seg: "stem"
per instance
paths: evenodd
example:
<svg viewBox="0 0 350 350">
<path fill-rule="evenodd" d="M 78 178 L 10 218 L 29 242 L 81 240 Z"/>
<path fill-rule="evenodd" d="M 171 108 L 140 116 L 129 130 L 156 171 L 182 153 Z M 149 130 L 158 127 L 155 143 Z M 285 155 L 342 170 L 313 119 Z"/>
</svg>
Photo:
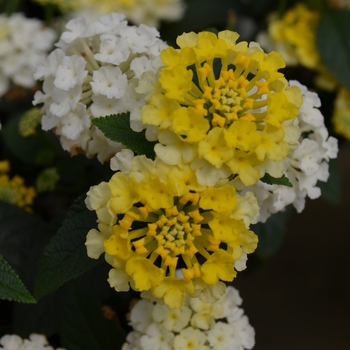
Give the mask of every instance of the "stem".
<svg viewBox="0 0 350 350">
<path fill-rule="evenodd" d="M 90 62 L 94 70 L 98 70 L 100 67 L 96 60 L 95 59 L 91 50 L 90 49 L 90 48 L 86 42 L 85 39 L 81 39 L 80 41 L 85 52 L 88 62 Z"/>
</svg>

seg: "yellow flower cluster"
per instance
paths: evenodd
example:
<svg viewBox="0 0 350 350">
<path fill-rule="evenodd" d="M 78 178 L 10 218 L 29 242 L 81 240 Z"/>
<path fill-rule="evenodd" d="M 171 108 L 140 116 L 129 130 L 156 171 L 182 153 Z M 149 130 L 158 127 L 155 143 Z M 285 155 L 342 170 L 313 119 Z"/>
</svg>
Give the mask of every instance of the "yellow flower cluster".
<svg viewBox="0 0 350 350">
<path fill-rule="evenodd" d="M 128 291 L 130 286 L 137 291 L 148 291 L 155 297 L 163 300 L 172 308 L 182 307 L 185 293 L 194 297 L 204 294 L 211 300 L 217 300 L 226 291 L 220 280 L 230 282 L 236 277 L 235 262 L 241 258 L 242 252 L 251 253 L 256 249 L 258 238 L 249 228 L 252 218 L 258 214 L 257 201 L 251 192 L 242 197 L 237 195 L 234 187 L 227 185 L 217 188 L 199 185 L 193 172 L 188 166 L 170 166 L 159 160 L 152 161 L 144 156 L 133 157 L 132 151 L 124 150 L 121 153 L 124 158 L 121 172 L 115 173 L 108 183 L 103 182 L 92 188 L 88 194 L 87 203 L 89 208 L 96 211 L 98 219 L 98 230 L 93 229 L 88 232 L 86 244 L 89 257 L 98 258 L 104 251 L 106 259 L 113 267 L 109 275 L 109 284 L 118 291 Z M 176 277 L 177 268 L 182 268 L 183 277 Z"/>
<path fill-rule="evenodd" d="M 7 174 L 10 170 L 9 162 L 5 160 L 6 161 L 0 161 L 0 201 L 4 201 L 15 205 L 26 210 L 27 211 L 31 211 L 31 207 L 30 207 L 33 203 L 34 198 L 36 194 L 33 187 L 27 187 L 24 185 L 24 181 L 21 177 L 16 175 L 11 180 Z"/>
<path fill-rule="evenodd" d="M 217 35 L 211 32 L 185 33 L 177 38 L 177 43 L 180 49 L 169 47 L 161 52 L 161 58 L 164 65 L 158 74 L 158 84 L 148 88 L 153 91 L 148 102 L 141 110 L 141 118 L 143 123 L 151 127 L 156 134 L 159 142 L 155 147 L 156 155 L 167 164 L 190 164 L 192 169 L 196 169 L 197 179 L 201 185 L 215 185 L 220 178 L 231 178 L 237 176 L 247 186 L 255 184 L 266 172 L 275 177 L 281 177 L 284 169 L 282 161 L 289 152 L 289 142 L 297 142 L 298 134 L 293 135 L 287 130 L 298 114 L 298 108 L 302 103 L 302 96 L 298 87 L 288 87 L 288 82 L 278 70 L 286 65 L 282 57 L 277 51 L 265 54 L 257 43 L 253 43 L 248 47 L 247 42 L 236 43 L 239 34 L 229 31 L 222 31 Z M 147 82 L 140 81 L 139 87 L 144 88 Z"/>
<path fill-rule="evenodd" d="M 276 44 L 282 44 L 284 47 L 283 51 L 289 56 L 297 62 L 308 68 L 315 69 L 320 63 L 320 59 L 316 44 L 316 32 L 320 17 L 320 15 L 318 11 L 309 10 L 305 4 L 299 3 L 298 4 L 286 12 L 281 19 L 272 20 L 269 24 L 268 29 L 269 33 Z"/>
<path fill-rule="evenodd" d="M 345 87 L 340 88 L 335 101 L 335 105 L 332 120 L 334 126 L 334 130 L 338 133 L 346 137 L 346 138 L 350 139 L 350 93 Z"/>
</svg>

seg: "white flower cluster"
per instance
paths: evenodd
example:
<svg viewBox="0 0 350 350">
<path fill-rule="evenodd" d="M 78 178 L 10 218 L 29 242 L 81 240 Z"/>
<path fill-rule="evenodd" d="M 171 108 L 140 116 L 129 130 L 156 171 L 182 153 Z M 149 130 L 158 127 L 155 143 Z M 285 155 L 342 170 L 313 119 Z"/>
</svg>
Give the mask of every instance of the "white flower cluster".
<svg viewBox="0 0 350 350">
<path fill-rule="evenodd" d="M 117 0 L 112 1 L 104 0 L 81 0 L 76 2 L 73 6 L 76 10 L 73 14 L 77 17 L 82 15 L 94 20 L 98 14 L 100 15 L 112 12 L 119 12 L 124 14 L 128 20 L 137 25 L 142 23 L 151 26 L 156 27 L 160 27 L 160 21 L 173 21 L 180 20 L 183 15 L 185 7 L 182 0 L 135 0 L 131 1 Z"/>
<path fill-rule="evenodd" d="M 307 87 L 302 85 L 297 81 L 290 81 L 290 85 L 294 85 L 299 87 L 303 96 L 303 103 L 299 110 L 299 114 L 295 123 L 300 127 L 301 133 L 298 144 L 290 145 L 290 150 L 288 155 L 284 161 L 286 168 L 285 174 L 293 185 L 292 187 L 273 185 L 268 185 L 260 181 L 255 185 L 244 190 L 253 192 L 257 198 L 260 209 L 260 222 L 264 222 L 274 213 L 282 211 L 287 205 L 292 204 L 300 214 L 305 206 L 305 201 L 307 196 L 312 199 L 316 199 L 321 195 L 321 191 L 317 184 L 318 181 L 327 182 L 329 175 L 329 166 L 328 161 L 337 157 L 338 149 L 338 142 L 336 138 L 332 137 L 328 137 L 328 131 L 324 123 L 324 118 L 319 109 L 321 105 L 320 99 L 316 93 L 308 91 Z"/>
<path fill-rule="evenodd" d="M 48 345 L 48 341 L 44 335 L 35 334 L 31 334 L 28 339 L 23 339 L 17 335 L 4 335 L 0 340 L 0 349 L 3 350 L 54 350 L 54 348 Z M 61 348 L 57 348 L 57 350 L 66 350 Z"/>
<path fill-rule="evenodd" d="M 101 131 L 92 125 L 91 119 L 129 111 L 139 116 L 144 96 L 134 91 L 142 74 L 147 71 L 156 72 L 161 64 L 159 53 L 167 45 L 159 37 L 158 30 L 144 25 L 130 27 L 124 19 L 124 14 L 111 13 L 90 24 L 83 18 L 74 19 L 68 22 L 66 26 L 67 30 L 62 34 L 55 50 L 48 56 L 45 62 L 38 67 L 34 75 L 36 79 L 43 80 L 43 92 L 39 91 L 34 96 L 34 105 L 44 103 L 42 110 L 42 125 L 43 131 L 53 129 L 60 138 L 63 148 L 74 155 L 78 152 L 83 152 L 89 157 L 96 155 L 102 163 L 123 148 L 121 144 L 108 140 Z"/>
<path fill-rule="evenodd" d="M 130 314 L 130 324 L 134 330 L 127 335 L 127 342 L 123 345 L 122 350 L 207 350 L 211 349 L 220 350 L 235 350 L 252 349 L 255 344 L 255 332 L 244 313 L 243 309 L 237 307 L 243 303 L 237 290 L 232 287 L 228 286 L 225 295 L 215 303 L 205 303 L 197 298 L 186 298 L 183 308 L 177 309 L 170 309 L 167 305 L 163 305 L 143 299 L 137 302 Z"/>
<path fill-rule="evenodd" d="M 0 15 L 0 97 L 6 93 L 10 88 L 11 82 L 25 88 L 30 88 L 35 85 L 35 81 L 33 77 L 34 70 L 39 64 L 45 60 L 47 53 L 51 48 L 56 37 L 55 31 L 49 28 L 45 28 L 42 22 L 36 19 L 25 18 L 21 13 L 16 13 L 8 17 L 5 15 Z"/>
</svg>

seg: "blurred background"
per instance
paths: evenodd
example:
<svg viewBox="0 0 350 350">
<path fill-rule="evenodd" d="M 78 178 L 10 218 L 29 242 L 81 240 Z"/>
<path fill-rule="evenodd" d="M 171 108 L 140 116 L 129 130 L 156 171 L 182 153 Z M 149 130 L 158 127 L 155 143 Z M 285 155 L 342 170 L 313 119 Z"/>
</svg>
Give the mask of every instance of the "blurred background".
<svg viewBox="0 0 350 350">
<path fill-rule="evenodd" d="M 350 144 L 340 146 L 339 157 L 341 172 L 341 200 L 339 205 L 333 205 L 321 198 L 317 200 L 308 200 L 304 211 L 300 214 L 293 212 L 287 222 L 286 234 L 279 249 L 271 257 L 267 258 L 262 266 L 252 273 L 248 260 L 248 269 L 239 275 L 233 285 L 239 290 L 243 300 L 243 306 L 256 332 L 256 345 L 254 349 L 261 350 L 275 350 L 316 349 L 323 350 L 338 349 L 345 350 L 350 348 L 350 310 L 348 272 L 350 257 L 348 249 L 350 242 L 348 223 L 350 204 Z"/>
</svg>

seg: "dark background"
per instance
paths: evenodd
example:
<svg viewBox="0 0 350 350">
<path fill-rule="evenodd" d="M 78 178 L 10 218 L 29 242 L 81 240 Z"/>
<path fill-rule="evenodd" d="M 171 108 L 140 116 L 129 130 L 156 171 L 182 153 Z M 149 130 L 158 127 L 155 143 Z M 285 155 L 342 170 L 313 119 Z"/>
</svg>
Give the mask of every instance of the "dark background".
<svg viewBox="0 0 350 350">
<path fill-rule="evenodd" d="M 242 306 L 256 332 L 256 343 L 255 350 L 334 350 L 350 350 L 350 304 L 349 297 L 350 235 L 349 229 L 350 205 L 350 143 L 340 146 L 339 157 L 342 176 L 342 197 L 340 206 L 333 206 L 323 199 L 307 200 L 305 209 L 300 215 L 294 210 L 288 221 L 287 233 L 280 248 L 258 271 L 250 272 L 248 258 L 248 269 L 240 273 L 233 285 L 238 289 L 243 300 Z"/>
</svg>

